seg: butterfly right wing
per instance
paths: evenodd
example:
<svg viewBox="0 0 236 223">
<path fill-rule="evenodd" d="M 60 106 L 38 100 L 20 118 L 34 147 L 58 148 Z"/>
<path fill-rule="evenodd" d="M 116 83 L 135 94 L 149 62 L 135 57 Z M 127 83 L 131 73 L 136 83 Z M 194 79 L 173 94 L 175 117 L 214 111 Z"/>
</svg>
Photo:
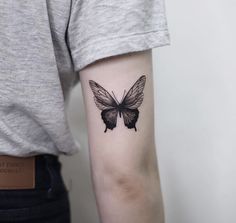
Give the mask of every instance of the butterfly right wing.
<svg viewBox="0 0 236 223">
<path fill-rule="evenodd" d="M 146 76 L 144 75 L 142 75 L 134 84 L 127 93 L 122 102 L 121 103 L 123 107 L 130 109 L 136 109 L 142 104 L 144 96 L 143 92 L 145 85 L 146 80 Z"/>
<path fill-rule="evenodd" d="M 106 129 L 111 129 L 111 130 L 116 127 L 117 121 L 118 109 L 118 105 L 114 99 L 109 93 L 109 92 L 104 89 L 104 88 L 94 81 L 90 80 L 89 79 L 89 84 L 92 91 L 94 95 L 94 99 L 95 103 L 98 108 L 98 109 L 102 110 L 101 115 L 102 118 L 106 126 L 105 132 L 108 130 Z"/>
<path fill-rule="evenodd" d="M 122 109 L 121 111 L 123 116 L 125 126 L 130 129 L 134 128 L 135 130 L 136 131 L 137 131 L 136 124 L 137 121 L 139 116 L 139 112 L 138 107 L 142 104 L 144 96 L 143 90 L 144 90 L 146 80 L 146 76 L 144 75 L 142 75 L 134 84 L 130 89 L 126 95 L 121 103 Z"/>
<path fill-rule="evenodd" d="M 130 129 L 134 128 L 135 130 L 136 131 L 137 131 L 136 124 L 137 121 L 139 116 L 139 110 L 137 109 L 130 109 L 126 108 L 122 110 L 122 114 L 125 126 Z"/>
</svg>

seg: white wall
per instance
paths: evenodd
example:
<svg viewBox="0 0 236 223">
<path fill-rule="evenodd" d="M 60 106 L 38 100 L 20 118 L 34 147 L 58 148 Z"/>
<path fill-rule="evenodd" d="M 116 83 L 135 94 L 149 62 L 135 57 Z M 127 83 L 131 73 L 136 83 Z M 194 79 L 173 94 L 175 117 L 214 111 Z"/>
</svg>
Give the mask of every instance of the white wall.
<svg viewBox="0 0 236 223">
<path fill-rule="evenodd" d="M 236 24 L 236 0 L 166 0 L 167 13 L 172 45 L 154 50 L 154 65 L 156 100 L 156 126 L 157 150 L 165 205 L 166 223 L 236 223 L 236 217 L 236 137 L 236 60 Z M 90 179 L 89 170 L 87 141 L 84 112 L 82 103 L 80 86 L 77 86 L 73 91 L 68 112 L 72 130 L 76 137 L 81 141 L 83 150 L 73 157 L 62 157 L 64 165 L 63 174 L 70 191 L 70 195 L 72 206 L 73 223 L 81 222 L 86 223 L 98 223 L 96 208 Z M 72 188 L 70 181 L 72 177 Z"/>
<path fill-rule="evenodd" d="M 157 104 L 156 108 L 157 126 L 157 136 L 158 150 L 166 209 L 167 223 L 236 223 L 236 217 L 236 112 L 236 43 L 236 28 L 235 24 L 236 18 L 236 2 L 232 0 L 177 0 L 168 0 L 166 5 L 168 10 L 169 26 L 172 38 L 172 47 L 160 49 L 155 55 L 155 72 Z"/>
</svg>

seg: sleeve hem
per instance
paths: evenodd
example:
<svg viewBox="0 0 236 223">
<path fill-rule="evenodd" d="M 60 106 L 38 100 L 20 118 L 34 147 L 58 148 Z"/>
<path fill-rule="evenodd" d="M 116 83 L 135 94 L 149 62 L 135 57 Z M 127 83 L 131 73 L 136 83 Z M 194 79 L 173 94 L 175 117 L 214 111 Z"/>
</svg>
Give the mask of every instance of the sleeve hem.
<svg viewBox="0 0 236 223">
<path fill-rule="evenodd" d="M 158 31 L 147 32 L 143 33 L 132 34 L 127 36 L 119 36 L 108 38 L 96 39 L 95 41 L 89 42 L 85 46 L 78 48 L 72 54 L 74 65 L 75 71 L 79 71 L 88 65 L 100 59 L 104 58 L 123 54 L 133 52 L 141 51 L 163 46 L 170 45 L 170 39 L 168 30 L 161 30 L 163 31 L 158 30 Z"/>
</svg>

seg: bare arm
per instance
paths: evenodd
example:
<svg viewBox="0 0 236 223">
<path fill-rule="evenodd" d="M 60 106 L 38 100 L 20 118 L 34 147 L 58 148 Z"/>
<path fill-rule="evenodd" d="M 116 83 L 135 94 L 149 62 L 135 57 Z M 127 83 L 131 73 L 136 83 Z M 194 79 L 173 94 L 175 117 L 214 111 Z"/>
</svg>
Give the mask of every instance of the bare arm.
<svg viewBox="0 0 236 223">
<path fill-rule="evenodd" d="M 151 50 L 145 51 L 107 58 L 94 63 L 81 70 L 80 75 L 86 108 L 89 136 L 90 157 L 93 183 L 101 222 L 106 223 L 163 223 L 164 219 L 163 208 L 159 177 L 156 157 L 154 135 L 154 119 L 152 67 L 152 55 Z M 136 83 L 139 89 L 127 94 L 129 90 L 142 75 L 146 77 L 139 81 L 143 83 Z M 129 97 L 125 102 L 121 103 L 125 96 Z M 109 92 L 110 96 L 103 95 L 105 91 Z M 111 103 L 110 95 L 116 101 Z M 137 94 L 136 98 L 131 94 Z M 106 96 L 110 99 L 106 101 Z M 104 90 L 99 89 L 101 86 Z M 145 83 L 142 82 L 146 79 Z"/>
</svg>

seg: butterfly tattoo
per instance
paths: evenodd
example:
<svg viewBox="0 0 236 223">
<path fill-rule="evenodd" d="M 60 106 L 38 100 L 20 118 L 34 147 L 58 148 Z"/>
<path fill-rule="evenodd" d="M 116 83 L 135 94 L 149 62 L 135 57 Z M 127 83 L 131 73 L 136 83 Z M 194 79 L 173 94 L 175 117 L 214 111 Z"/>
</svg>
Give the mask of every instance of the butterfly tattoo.
<svg viewBox="0 0 236 223">
<path fill-rule="evenodd" d="M 106 126 L 104 132 L 107 132 L 107 129 L 113 130 L 116 126 L 118 113 L 120 118 L 123 117 L 124 124 L 127 128 L 137 130 L 136 126 L 135 126 L 139 116 L 139 112 L 138 107 L 142 104 L 144 96 L 143 90 L 144 90 L 146 80 L 146 76 L 142 75 L 133 85 L 125 96 L 126 91 L 124 90 L 123 98 L 122 98 L 121 102 L 118 101 L 113 91 L 112 92 L 114 99 L 110 93 L 97 83 L 93 80 L 89 80 L 89 84 L 92 91 L 94 95 L 94 101 L 98 109 L 102 110 L 101 116 Z"/>
</svg>

